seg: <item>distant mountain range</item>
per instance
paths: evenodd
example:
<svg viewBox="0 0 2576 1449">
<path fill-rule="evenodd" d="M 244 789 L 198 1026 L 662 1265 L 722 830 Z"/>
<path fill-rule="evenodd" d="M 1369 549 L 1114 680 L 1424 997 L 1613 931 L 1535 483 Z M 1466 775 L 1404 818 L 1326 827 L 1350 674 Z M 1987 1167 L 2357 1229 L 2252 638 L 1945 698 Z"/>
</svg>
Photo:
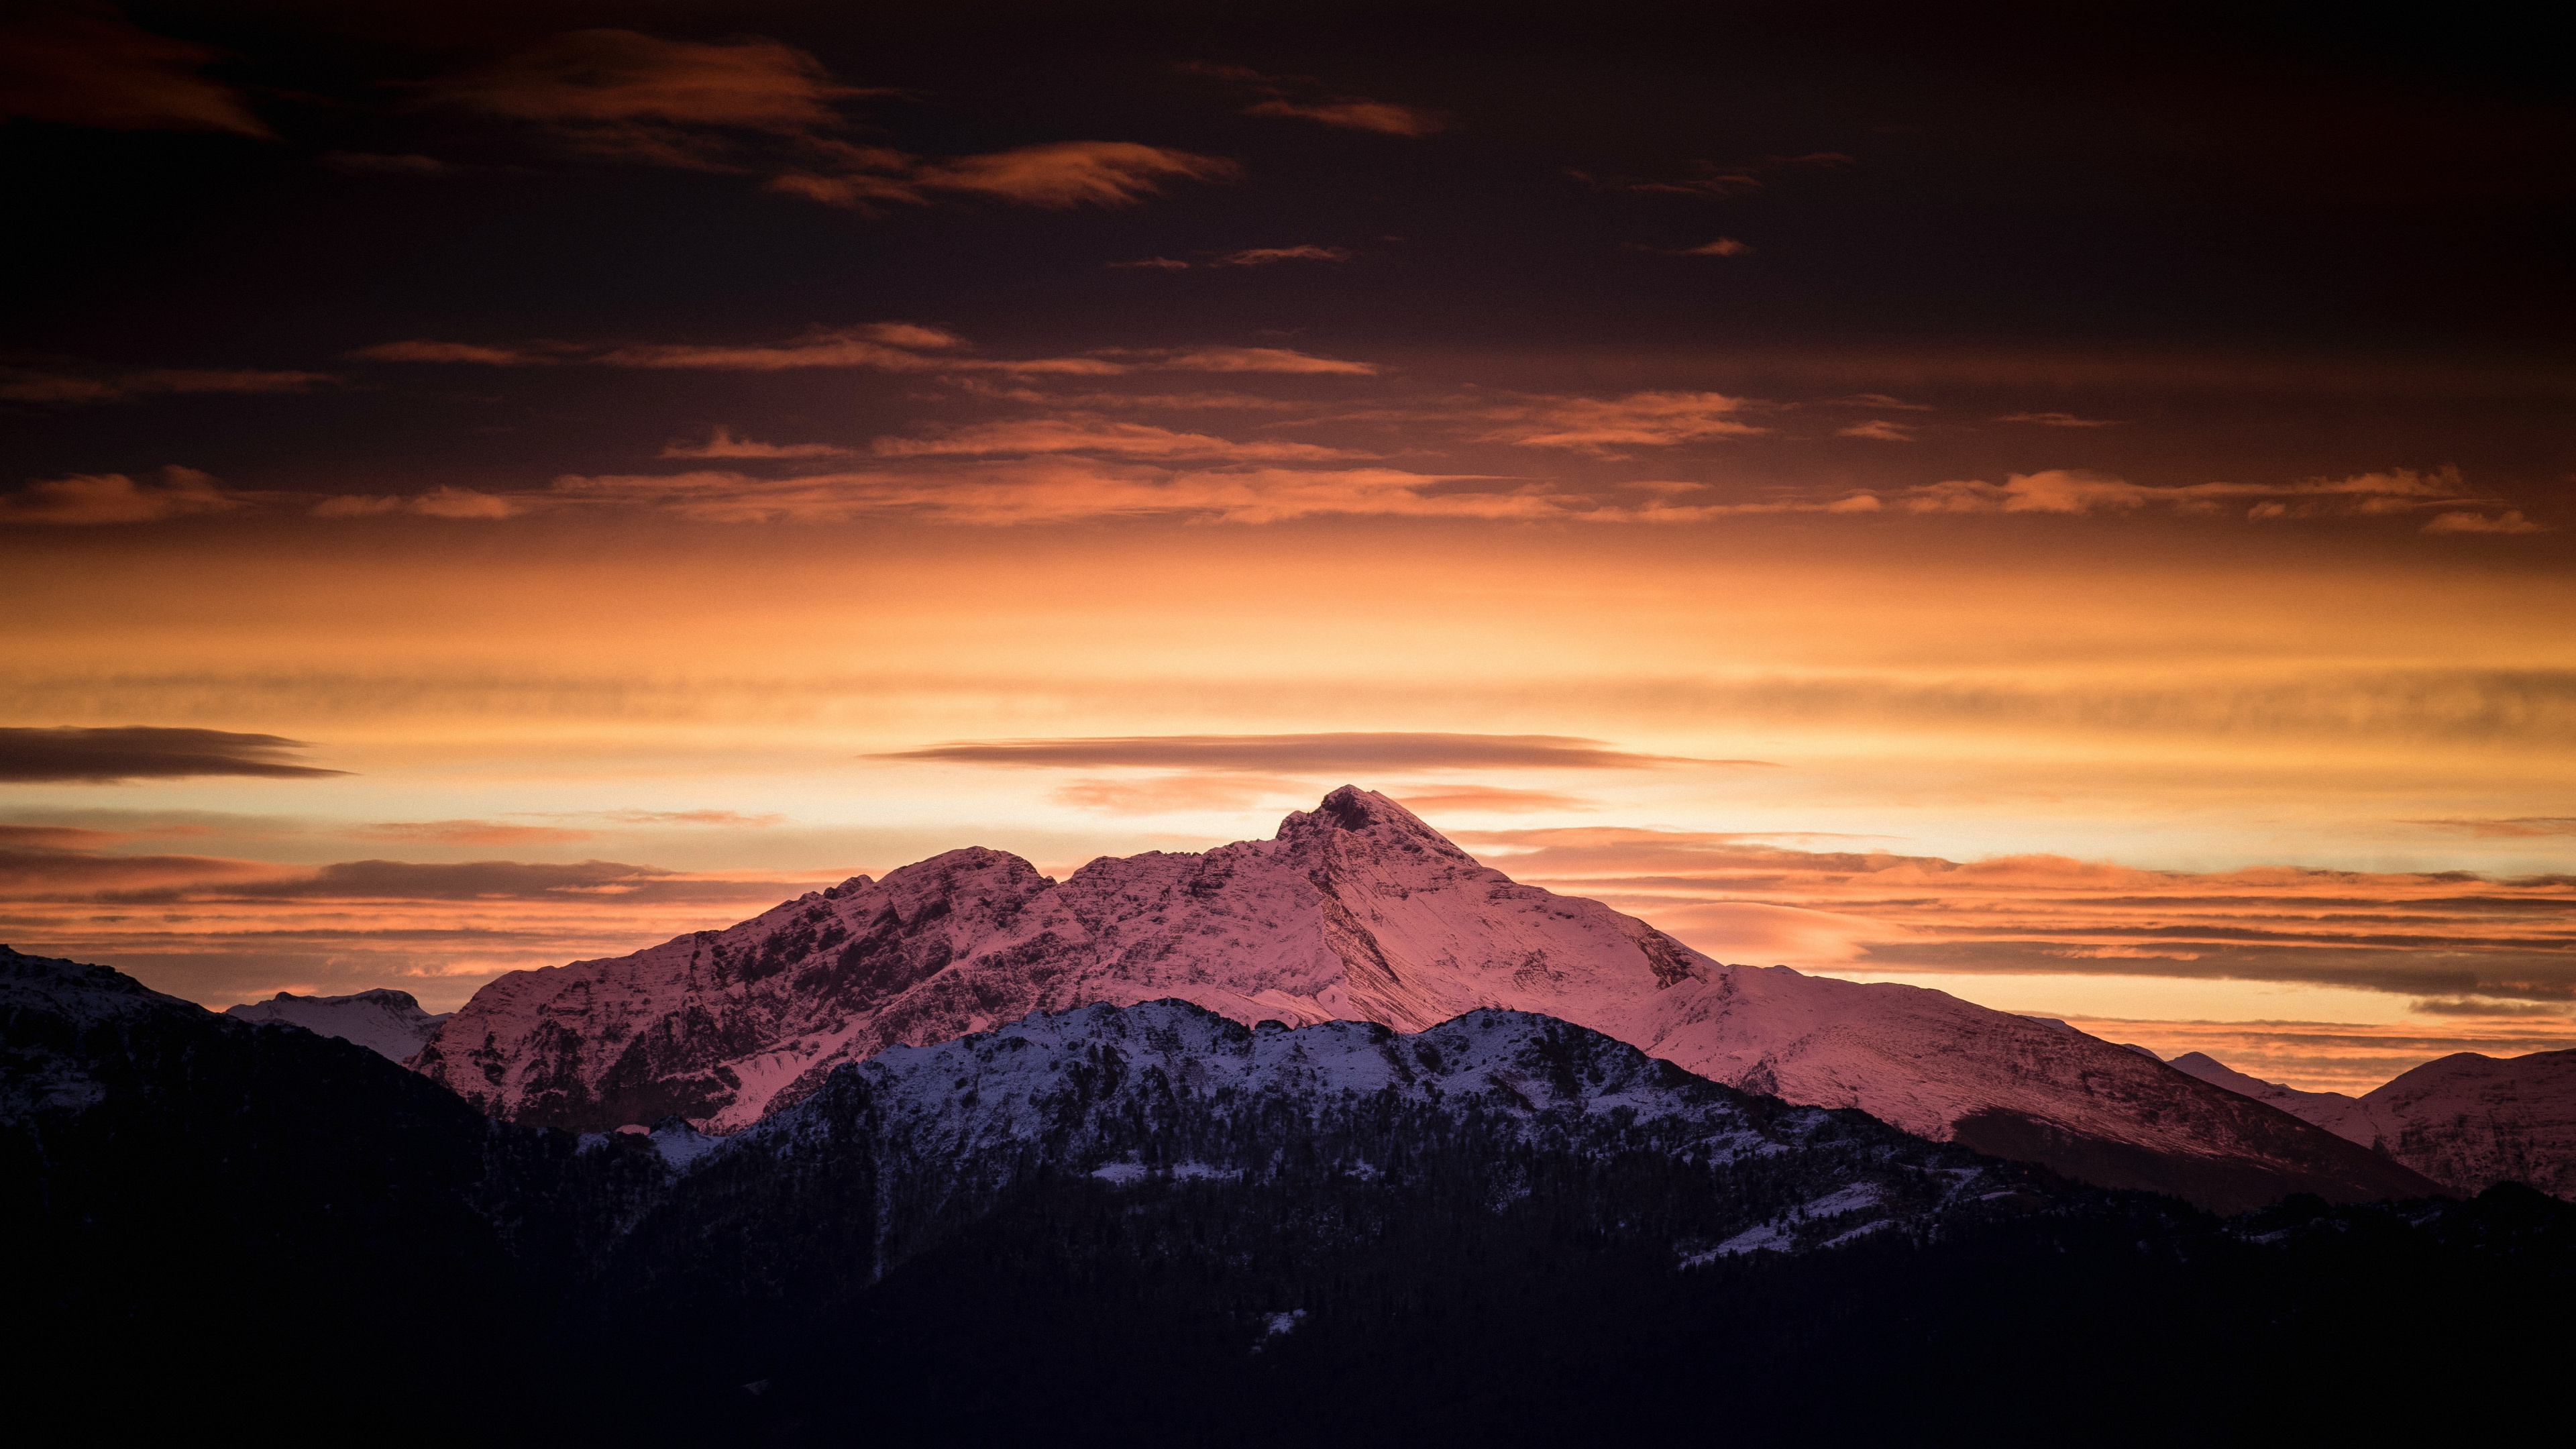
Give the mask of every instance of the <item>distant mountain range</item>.
<svg viewBox="0 0 2576 1449">
<path fill-rule="evenodd" d="M 347 1040 L 398 1061 L 408 1060 L 428 1042 L 452 1013 L 430 1014 L 406 991 L 382 988 L 342 996 L 299 996 L 282 991 L 268 1001 L 230 1006 L 224 1014 L 251 1022 L 286 1022 L 325 1035 Z"/>
<path fill-rule="evenodd" d="M 1029 1013 L 1174 998 L 1246 1024 L 1364 1020 L 1412 1033 L 1487 1007 L 1541 1014 L 1584 1025 L 1714 1081 L 1803 1105 L 1857 1109 L 1915 1135 L 2031 1162 L 2101 1186 L 2156 1188 L 2221 1211 L 2247 1209 L 2301 1190 L 2343 1202 L 2422 1195 L 2434 1185 L 2394 1160 L 2110 1042 L 1917 987 L 1855 983 L 1719 962 L 1606 905 L 1512 882 L 1382 795 L 1347 786 L 1283 821 L 1276 838 L 1204 852 L 1097 859 L 1058 883 L 1004 852 L 970 848 L 802 897 L 723 931 L 700 932 L 624 957 L 509 974 L 486 985 L 424 1046 L 414 1065 L 482 1109 L 518 1122 L 598 1132 L 679 1115 L 714 1133 L 737 1131 L 817 1090 L 833 1069 L 895 1046 L 947 1041 Z"/>
<path fill-rule="evenodd" d="M 2171 1066 L 2202 1080 L 2257 1100 L 2388 1156 L 2456 1192 L 2470 1195 L 2501 1181 L 2522 1183 L 2576 1201 L 2576 1049 L 2499 1059 L 2463 1052 L 2422 1064 L 2359 1098 L 2339 1093 L 2304 1091 L 2250 1077 L 2198 1052 L 2173 1059 Z"/>
<path fill-rule="evenodd" d="M 5 1371 L 22 1401 L 74 1404 L 95 1437 L 174 1436 L 251 1397 L 265 1438 L 553 1444 L 832 1444 L 889 1439 L 1304 1443 L 1666 1436 L 1720 1418 L 1733 1433 L 1851 1443 L 2011 1411 L 2052 1438 L 2101 1408 L 2187 1390 L 2193 1414 L 2266 1435 L 2336 1426 L 2365 1404 L 2374 1427 L 2432 1431 L 2458 1412 L 2446 1398 L 2381 1403 L 2382 1364 L 2331 1331 L 2363 1312 L 2443 1325 L 2409 1356 L 2426 1382 L 2540 1381 L 2564 1350 L 2519 1310 L 2576 1288 L 2576 1207 L 2508 1186 L 2475 1199 L 2335 1208 L 2310 1195 L 2224 1222 L 2167 1197 L 2102 1190 L 1899 1131 L 1855 1110 L 1796 1106 L 1701 1079 L 1601 1034 L 1539 1014 L 1485 1007 L 1415 1033 L 1357 1021 L 1247 1027 L 1184 1000 L 1086 1006 L 845 1065 L 745 1130 L 713 1138 L 674 1116 L 647 1130 L 579 1134 L 494 1120 L 377 1052 L 293 1026 L 205 1012 L 106 969 L 0 950 L 0 1229 L 24 1245 L 10 1300 L 35 1331 Z"/>
</svg>

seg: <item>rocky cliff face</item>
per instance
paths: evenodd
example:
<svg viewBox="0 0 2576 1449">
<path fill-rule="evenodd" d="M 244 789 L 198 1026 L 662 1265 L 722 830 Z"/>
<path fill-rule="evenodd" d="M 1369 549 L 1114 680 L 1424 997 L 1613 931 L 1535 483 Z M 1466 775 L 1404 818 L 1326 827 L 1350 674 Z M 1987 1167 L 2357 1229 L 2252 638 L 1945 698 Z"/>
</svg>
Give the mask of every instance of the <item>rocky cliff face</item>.
<svg viewBox="0 0 2576 1449">
<path fill-rule="evenodd" d="M 1409 1033 L 1483 1007 L 1542 1013 L 1596 1029 L 1705 1077 L 1807 1105 L 1858 1108 L 1911 1133 L 2041 1162 L 2103 1185 L 2156 1187 L 2230 1210 L 2303 1189 L 2342 1201 L 2414 1195 L 2429 1185 L 2382 1157 L 2104 1041 L 1911 986 L 1855 984 L 1724 964 L 1600 903 L 1524 886 L 1480 864 L 1385 796 L 1347 787 L 1284 821 L 1276 838 L 1209 851 L 1096 860 L 1059 884 L 1006 853 L 968 849 L 786 903 L 755 919 L 618 958 L 510 975 L 482 989 L 414 1062 L 488 1112 L 525 1122 L 599 1130 L 679 1114 L 715 1131 L 735 1131 L 813 1092 L 832 1068 L 895 1046 L 943 1042 L 1034 1011 L 1179 998 L 1243 1023 L 1366 1020 Z"/>
<path fill-rule="evenodd" d="M 2359 1098 L 2339 1093 L 2302 1091 L 2251 1077 L 2198 1052 L 2174 1059 L 2176 1069 L 2270 1105 L 2390 1157 L 2458 1193 L 2474 1193 L 2500 1182 L 2519 1182 L 2576 1202 L 2576 1049 L 2500 1059 L 2464 1052 L 2421 1065 Z"/>
</svg>

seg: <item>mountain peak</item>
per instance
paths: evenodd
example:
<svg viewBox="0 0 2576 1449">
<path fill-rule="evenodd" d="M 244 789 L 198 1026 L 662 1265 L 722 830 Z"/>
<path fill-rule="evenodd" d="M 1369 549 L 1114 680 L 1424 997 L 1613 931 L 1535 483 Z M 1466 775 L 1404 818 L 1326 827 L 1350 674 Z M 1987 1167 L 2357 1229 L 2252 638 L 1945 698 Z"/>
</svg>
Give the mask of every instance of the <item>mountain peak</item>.
<svg viewBox="0 0 2576 1449">
<path fill-rule="evenodd" d="M 1283 841 L 1324 837 L 1340 832 L 1411 840 L 1461 860 L 1468 855 L 1438 831 L 1388 796 L 1347 784 L 1327 794 L 1314 811 L 1294 812 L 1284 818 L 1275 838 Z"/>
</svg>

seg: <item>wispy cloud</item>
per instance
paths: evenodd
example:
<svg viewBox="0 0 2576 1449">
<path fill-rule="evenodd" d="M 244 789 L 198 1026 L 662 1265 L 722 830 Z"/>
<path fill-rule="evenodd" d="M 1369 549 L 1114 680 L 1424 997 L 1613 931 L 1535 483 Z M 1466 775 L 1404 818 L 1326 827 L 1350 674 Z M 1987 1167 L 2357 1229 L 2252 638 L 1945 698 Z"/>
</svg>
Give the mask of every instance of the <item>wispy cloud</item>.
<svg viewBox="0 0 2576 1449">
<path fill-rule="evenodd" d="M 1609 190 L 1727 199 L 1758 191 L 1781 172 L 1801 170 L 1833 170 L 1857 164 L 1855 157 L 1840 152 L 1820 151 L 1794 156 L 1765 156 L 1752 161 L 1731 164 L 1699 159 L 1686 163 L 1681 175 L 1649 178 L 1604 176 L 1581 170 L 1568 170 L 1566 174 L 1587 184 Z"/>
<path fill-rule="evenodd" d="M 852 450 L 822 443 L 774 444 L 736 437 L 727 427 L 717 426 L 706 441 L 699 443 L 670 443 L 657 456 L 673 459 L 789 459 L 846 456 Z"/>
<path fill-rule="evenodd" d="M 1614 399 L 1570 398 L 1541 400 L 1492 410 L 1485 415 L 1505 422 L 1487 436 L 1521 446 L 1563 449 L 1600 456 L 1615 456 L 1617 449 L 1636 446 L 1667 447 L 1686 443 L 1750 436 L 1766 430 L 1741 419 L 1746 400 L 1712 392 L 1641 392 Z"/>
<path fill-rule="evenodd" d="M 813 369 L 843 369 L 919 373 L 1108 377 L 1143 371 L 1163 371 L 1373 376 L 1378 368 L 1365 362 L 1318 356 L 1286 348 L 1217 346 L 1153 349 L 1104 349 L 1084 355 L 1012 359 L 977 356 L 963 338 L 941 329 L 901 321 L 815 331 L 785 341 L 741 344 L 663 343 L 596 346 L 556 343 L 488 345 L 419 340 L 379 344 L 348 354 L 359 360 L 510 367 L 569 362 L 633 369 L 774 372 Z"/>
<path fill-rule="evenodd" d="M 1409 138 L 1427 137 L 1446 128 L 1447 118 L 1439 112 L 1358 95 L 1326 86 L 1311 76 L 1269 75 L 1244 67 L 1193 62 L 1182 65 L 1181 70 L 1238 86 L 1261 97 L 1243 110 L 1243 114 L 1311 120 L 1332 127 Z"/>
<path fill-rule="evenodd" d="M 246 500 L 225 490 L 210 473 L 174 465 L 162 469 L 159 483 L 139 482 L 124 473 L 78 474 L 32 482 L 16 492 L 0 495 L 0 522 L 73 526 L 142 523 L 227 511 L 247 506 Z"/>
<path fill-rule="evenodd" d="M 2000 422 L 2029 424 L 2052 427 L 2085 429 L 2118 426 L 2117 420 L 2090 419 L 2064 412 L 2024 412 L 2000 416 L 1994 420 Z"/>
<path fill-rule="evenodd" d="M 1836 436 L 1894 442 L 1914 442 L 1913 425 L 1879 419 L 1873 419 L 1836 429 Z"/>
<path fill-rule="evenodd" d="M 1754 249 L 1750 245 L 1732 237 L 1722 236 L 1714 240 L 1700 245 L 1682 247 L 1661 247 L 1630 243 L 1630 249 L 1670 256 L 1694 256 L 1728 258 L 1753 254 Z"/>
<path fill-rule="evenodd" d="M 1307 734 L 1186 735 L 957 741 L 870 757 L 905 761 L 1041 768 L 1176 768 L 1231 773 L 1298 774 L 1413 769 L 1545 768 L 1554 769 L 1639 769 L 1681 765 L 1768 767 L 1768 762 L 1749 760 L 1704 760 L 1623 751 L 1602 740 L 1566 736 L 1407 732 L 1340 732 Z"/>
<path fill-rule="evenodd" d="M 933 157 L 848 140 L 844 103 L 895 92 L 841 83 L 813 54 L 758 36 L 716 43 L 667 40 L 628 30 L 602 28 L 566 33 L 479 68 L 433 82 L 423 90 L 428 102 L 534 127 L 574 154 L 615 161 L 706 171 L 764 174 L 767 191 L 851 209 L 924 203 L 941 194 L 1043 208 L 1130 206 L 1179 181 L 1225 181 L 1242 174 L 1230 160 L 1132 142 L 1085 140 L 1040 143 L 980 154 Z"/>
<path fill-rule="evenodd" d="M 103 5 L 21 5 L 0 20 L 0 116 L 111 130 L 205 130 L 269 139 L 275 134 L 249 110 L 240 92 L 198 73 L 224 55 L 211 47 L 146 32 Z"/>
<path fill-rule="evenodd" d="M 2215 872 L 2152 870 L 2050 855 L 2005 856 L 1965 862 L 1880 851 L 1808 851 L 1731 835 L 1607 827 L 1457 832 L 1456 839 L 1517 878 L 1607 899 L 1728 960 L 1772 959 L 1847 970 L 1998 975 L 2118 975 L 2265 981 L 2356 988 L 2417 998 L 2503 1005 L 2576 1004 L 2576 880 L 2492 881 L 2465 872 L 2381 873 L 2270 866 Z M 1799 955 L 1754 956 L 1796 942 Z"/>
<path fill-rule="evenodd" d="M 228 776 L 300 779 L 336 776 L 347 772 L 294 763 L 292 753 L 308 748 L 302 742 L 278 736 L 194 728 L 126 726 L 122 727 L 0 728 L 0 780 L 19 782 L 50 781 L 108 783 L 128 780 Z"/>
<path fill-rule="evenodd" d="M 358 518 L 400 514 L 441 519 L 495 521 L 515 517 L 529 510 L 525 500 L 446 485 L 413 495 L 340 495 L 320 499 L 309 511 L 317 518 Z"/>
<path fill-rule="evenodd" d="M 2436 516 L 2425 524 L 2422 531 L 2428 533 L 2521 534 L 2549 531 L 2548 527 L 2526 518 L 2520 510 L 2509 509 L 2499 514 L 2490 515 L 2468 512 L 2447 512 Z"/>
<path fill-rule="evenodd" d="M 1302 244 L 1283 247 L 1258 247 L 1203 255 L 1201 260 L 1195 262 L 1160 256 L 1106 264 L 1112 269 L 1131 269 L 1178 271 L 1195 269 L 1257 268 L 1297 261 L 1346 262 L 1355 258 L 1358 253 L 1343 247 Z"/>
<path fill-rule="evenodd" d="M 2182 485 L 2145 485 L 2086 470 L 2058 469 L 2009 476 L 2002 485 L 1976 480 L 1950 480 L 1877 495 L 1887 508 L 1917 513 L 2003 513 L 2080 514 L 2126 512 L 2153 507 L 2210 514 L 2242 507 L 2251 521 L 2403 514 L 2452 503 L 2494 501 L 2469 497 L 2457 469 L 2446 467 L 2427 474 L 2404 470 L 2275 484 L 2216 482 Z"/>
<path fill-rule="evenodd" d="M 593 29 L 562 34 L 489 64 L 430 83 L 424 93 L 432 103 L 541 127 L 570 149 L 610 158 L 700 169 L 732 169 L 738 132 L 797 138 L 838 130 L 844 123 L 835 103 L 880 92 L 839 84 L 813 55 L 774 41 L 752 38 L 714 44 L 665 40 L 628 30 Z"/>
<path fill-rule="evenodd" d="M 2430 826 L 2486 838 L 2535 838 L 2576 835 L 2576 816 L 2528 816 L 2490 819 L 2464 819 L 2460 818 L 2407 820 L 2400 823 Z"/>
<path fill-rule="evenodd" d="M 117 373 L 88 370 L 47 370 L 11 368 L 0 370 L 0 401 L 63 404 L 107 403 L 171 394 L 264 394 L 299 393 L 342 382 L 337 375 L 305 371 L 238 369 L 154 369 Z"/>
<path fill-rule="evenodd" d="M 1073 413 L 1042 418 L 947 428 L 927 436 L 879 438 L 870 450 L 881 457 L 920 457 L 950 455 L 1021 455 L 1087 451 L 1119 456 L 1208 458 L 1235 461 L 1316 461 L 1348 459 L 1367 455 L 1320 446 L 1268 440 L 1244 442 Z"/>
</svg>

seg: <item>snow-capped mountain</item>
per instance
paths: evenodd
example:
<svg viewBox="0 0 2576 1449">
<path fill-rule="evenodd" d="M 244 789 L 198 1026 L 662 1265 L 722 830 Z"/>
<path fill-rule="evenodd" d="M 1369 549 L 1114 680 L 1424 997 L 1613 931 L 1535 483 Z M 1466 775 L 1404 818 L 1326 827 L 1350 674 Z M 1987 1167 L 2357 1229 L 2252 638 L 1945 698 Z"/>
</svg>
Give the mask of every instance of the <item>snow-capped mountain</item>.
<svg viewBox="0 0 2576 1449">
<path fill-rule="evenodd" d="M 2428 1184 L 2384 1158 L 2107 1042 L 1916 987 L 1851 983 L 1720 963 L 1601 903 L 1521 885 L 1476 861 L 1392 800 L 1348 786 L 1283 821 L 1276 838 L 1206 852 L 1096 859 L 1059 884 L 1007 853 L 971 848 L 796 899 L 724 931 L 696 933 L 628 956 L 510 974 L 483 987 L 413 1062 L 485 1110 L 523 1122 L 602 1130 L 679 1114 L 714 1132 L 736 1131 L 816 1090 L 833 1067 L 897 1046 L 944 1042 L 1032 1012 L 1177 997 L 1244 1024 L 1365 1020 L 1413 1033 L 1482 1007 L 1538 1012 L 1599 1030 L 1703 1076 L 1805 1105 L 1858 1108 L 1913 1134 L 2043 1163 L 2103 1185 L 2156 1187 L 2229 1210 L 2305 1189 L 2342 1201 L 2416 1195 Z"/>
<path fill-rule="evenodd" d="M 322 997 L 298 996 L 283 991 L 267 1001 L 230 1006 L 223 1014 L 251 1022 L 280 1022 L 356 1043 L 400 1063 L 415 1055 L 452 1013 L 430 1014 L 408 992 L 380 987 L 351 995 Z"/>
<path fill-rule="evenodd" d="M 805 1166 L 842 1174 L 855 1159 L 874 1164 L 880 1255 L 900 1258 L 909 1243 L 988 1206 L 1014 1183 L 1051 1172 L 1083 1175 L 1118 1188 L 1150 1182 L 1220 1181 L 1261 1187 L 1302 1175 L 1375 1181 L 1421 1176 L 1438 1144 L 1466 1130 L 1504 1199 L 1533 1190 L 1511 1160 L 1528 1150 L 1599 1163 L 1638 1153 L 1720 1181 L 1691 1241 L 1673 1246 L 1679 1261 L 1831 1245 L 1894 1226 L 1927 1230 L 1946 1214 L 1991 1212 L 1993 1199 L 2036 1205 L 2026 1181 L 1998 1175 L 1998 1164 L 1855 1117 L 1753 1098 L 1704 1080 L 1598 1033 L 1532 1013 L 1485 1008 L 1411 1035 L 1368 1021 L 1250 1028 L 1184 1001 L 1042 1013 L 933 1047 L 894 1047 L 832 1076 L 820 1091 L 711 1147 L 675 1122 L 653 1134 L 662 1148 L 770 1182 L 790 1181 Z"/>
<path fill-rule="evenodd" d="M 2175 1058 L 2174 1068 L 2268 1104 L 2391 1157 L 2454 1191 L 2471 1194 L 2499 1182 L 2520 1182 L 2576 1202 L 2576 1049 L 2501 1059 L 2463 1052 L 2420 1065 L 2359 1098 L 2340 1093 L 2303 1091 L 2236 1072 L 2201 1052 Z"/>
<path fill-rule="evenodd" d="M 1532 1014 L 1485 1008 L 1409 1036 L 1362 1021 L 1251 1029 L 1179 1000 L 1030 1016 L 954 1042 L 885 1051 L 739 1133 L 574 1134 L 489 1119 L 440 1087 L 351 1042 L 224 1017 L 94 966 L 0 952 L 0 1224 L 25 1243 L 12 1300 L 43 1325 L 14 1367 L 112 1432 L 160 1438 L 201 1431 L 204 1407 L 289 1361 L 317 1367 L 262 1414 L 278 1437 L 317 1438 L 384 1417 L 384 1366 L 469 1387 L 477 1443 L 842 1443 L 857 1404 L 878 1438 L 1042 1438 L 1101 1421 L 1132 1443 L 1197 1443 L 1214 1423 L 1253 1445 L 1406 1437 L 1647 1438 L 1710 1412 L 1765 1436 L 1872 1442 L 2013 1405 L 2055 1424 L 2186 1381 L 2204 1408 L 2283 1411 L 2285 1428 L 2368 1396 L 2372 1373 L 2321 1330 L 2350 1316 L 2358 1284 L 2370 1310 L 2446 1325 L 2418 1357 L 2444 1382 L 2546 1376 L 2558 1343 L 2528 1330 L 2528 1303 L 2576 1264 L 2576 1208 L 2510 1187 L 2467 1201 L 2329 1208 L 2304 1198 L 2223 1223 L 2165 1197 L 2100 1191 L 1901 1133 L 1860 1113 L 1795 1107 L 1704 1081 L 1595 1032 Z"/>
</svg>

